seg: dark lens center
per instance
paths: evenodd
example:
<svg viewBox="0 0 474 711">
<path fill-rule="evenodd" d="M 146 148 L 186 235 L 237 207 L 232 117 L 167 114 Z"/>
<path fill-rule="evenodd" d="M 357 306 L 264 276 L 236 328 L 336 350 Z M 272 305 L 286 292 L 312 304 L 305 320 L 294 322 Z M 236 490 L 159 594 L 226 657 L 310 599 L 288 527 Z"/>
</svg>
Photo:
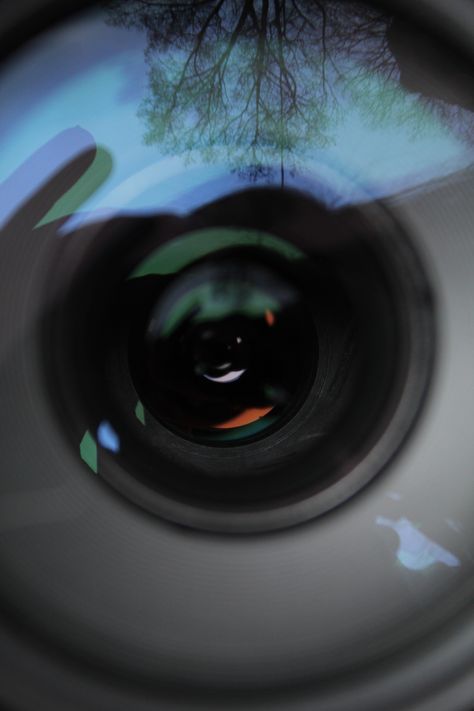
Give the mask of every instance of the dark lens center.
<svg viewBox="0 0 474 711">
<path fill-rule="evenodd" d="M 238 379 L 246 371 L 246 364 L 249 356 L 248 349 L 242 337 L 235 334 L 231 324 L 226 328 L 226 324 L 220 324 L 219 328 L 210 326 L 198 331 L 193 346 L 195 357 L 195 372 L 213 382 L 228 383 Z"/>
<path fill-rule="evenodd" d="M 316 334 L 311 313 L 300 291 L 291 281 L 272 268 L 232 255 L 207 261 L 178 274 L 160 294 L 153 305 L 143 334 L 138 338 L 138 357 L 131 360 L 136 363 L 135 381 L 143 401 L 155 417 L 183 436 L 209 443 L 246 440 L 281 425 L 299 403 L 310 385 L 317 358 Z M 132 349 L 137 350 L 137 344 L 132 342 Z"/>
</svg>

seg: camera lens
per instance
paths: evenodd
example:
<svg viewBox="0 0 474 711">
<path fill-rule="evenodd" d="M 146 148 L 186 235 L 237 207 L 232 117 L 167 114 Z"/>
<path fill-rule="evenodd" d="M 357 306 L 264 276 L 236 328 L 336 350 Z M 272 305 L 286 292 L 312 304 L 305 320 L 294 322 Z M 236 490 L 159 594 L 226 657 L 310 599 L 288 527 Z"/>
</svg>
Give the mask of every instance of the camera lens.
<svg viewBox="0 0 474 711">
<path fill-rule="evenodd" d="M 3 668 L 0 707 L 29 711 L 151 711 L 223 711 L 366 711 L 422 709 L 460 711 L 472 705 L 473 494 L 472 361 L 474 130 L 472 8 L 460 0 L 349 2 L 334 0 L 109 0 L 103 3 L 49 0 L 3 0 L 0 33 L 0 397 L 0 650 Z"/>
<path fill-rule="evenodd" d="M 355 208 L 334 214 L 316 200 L 300 191 L 257 188 L 234 194 L 181 218 L 122 219 L 107 223 L 99 237 L 87 227 L 79 240 L 80 259 L 65 245 L 73 271 L 68 271 L 64 253 L 57 255 L 64 278 L 53 283 L 44 341 L 49 387 L 60 416 L 58 426 L 67 423 L 72 447 L 85 447 L 91 432 L 112 433 L 113 442 L 93 465 L 111 485 L 148 510 L 189 526 L 224 531 L 272 530 L 317 516 L 351 496 L 381 471 L 380 460 L 389 458 L 415 418 L 429 377 L 433 334 L 430 290 L 420 263 L 399 225 L 387 214 L 378 211 L 376 221 Z M 373 466 L 367 456 L 379 447 L 381 459 Z"/>
</svg>

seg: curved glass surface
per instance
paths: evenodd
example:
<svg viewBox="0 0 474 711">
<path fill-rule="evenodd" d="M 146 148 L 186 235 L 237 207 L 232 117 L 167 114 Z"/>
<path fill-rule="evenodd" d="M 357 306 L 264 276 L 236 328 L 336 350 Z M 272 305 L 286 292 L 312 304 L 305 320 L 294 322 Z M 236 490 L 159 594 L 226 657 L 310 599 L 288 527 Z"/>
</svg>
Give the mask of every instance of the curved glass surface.
<svg viewBox="0 0 474 711">
<path fill-rule="evenodd" d="M 0 396 L 4 413 L 0 433 L 0 559 L 3 601 L 34 629 L 82 659 L 149 682 L 212 688 L 264 689 L 322 678 L 327 681 L 406 649 L 472 603 L 474 525 L 472 521 L 472 357 L 474 338 L 472 311 L 474 108 L 471 79 L 463 66 L 430 39 L 386 13 L 363 4 L 300 0 L 113 1 L 64 22 L 25 45 L 0 70 L 0 282 L 5 288 L 0 305 L 1 341 Z M 72 452 L 50 412 L 37 341 L 45 312 L 57 306 L 47 300 L 67 290 L 85 253 L 101 247 L 101 227 L 121 218 L 162 218 L 171 234 L 177 221 L 220 198 L 254 187 L 294 188 L 315 198 L 334 216 L 355 205 L 368 210 L 381 199 L 398 208 L 415 234 L 434 285 L 439 341 L 435 372 L 421 421 L 408 445 L 366 495 L 355 496 L 341 509 L 284 535 L 218 537 L 173 526 L 112 495 L 100 477 L 102 456 L 118 459 L 124 447 L 122 432 L 109 412 L 80 436 Z M 206 238 L 196 247 L 183 235 L 159 250 L 160 264 L 154 264 L 155 248 L 136 254 L 119 278 L 169 277 L 211 253 L 217 243 L 213 226 L 194 224 L 192 232 Z M 226 413 L 205 424 L 205 433 L 230 441 L 241 428 L 259 428 L 278 400 L 273 397 L 246 405 L 247 420 Z M 268 253 L 300 268 L 299 251 L 265 229 L 257 235 Z M 279 303 L 252 291 L 248 300 L 268 333 L 277 328 Z M 206 357 L 195 366 L 206 379 L 239 378 L 245 367 Z M 198 301 L 215 309 L 214 296 L 198 291 L 190 305 L 174 298 L 169 318 L 179 324 Z M 218 235 L 230 247 L 254 248 L 257 237 L 250 229 L 235 236 L 230 227 Z M 145 430 L 149 414 L 136 393 L 126 393 L 132 403 L 131 418 L 138 435 Z M 142 233 L 129 237 L 140 245 Z M 341 335 L 339 353 L 347 346 Z"/>
</svg>

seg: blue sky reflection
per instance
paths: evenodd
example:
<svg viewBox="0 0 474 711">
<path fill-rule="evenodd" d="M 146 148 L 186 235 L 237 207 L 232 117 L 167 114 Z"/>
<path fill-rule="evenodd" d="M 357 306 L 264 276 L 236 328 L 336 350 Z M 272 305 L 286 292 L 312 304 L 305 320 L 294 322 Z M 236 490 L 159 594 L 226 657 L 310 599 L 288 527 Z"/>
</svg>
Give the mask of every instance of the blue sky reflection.
<svg viewBox="0 0 474 711">
<path fill-rule="evenodd" d="M 146 37 L 139 30 L 107 26 L 99 15 L 91 13 L 33 43 L 8 65 L 0 79 L 0 135 L 3 139 L 0 163 L 0 180 L 4 180 L 35 151 L 66 129 L 80 127 L 112 155 L 113 168 L 107 179 L 82 206 L 82 211 L 129 212 L 148 212 L 167 209 L 182 212 L 246 185 L 249 181 L 237 172 L 216 152 L 218 159 L 207 162 L 197 150 L 172 155 L 158 144 L 146 145 L 140 107 L 146 93 L 150 68 L 145 59 Z M 339 97 L 342 117 L 331 126 L 331 139 L 323 146 L 310 145 L 299 149 L 297 170 L 287 177 L 287 184 L 302 187 L 333 207 L 392 194 L 465 168 L 473 163 L 473 149 L 461 139 L 459 133 L 433 116 L 423 120 L 423 130 L 417 132 L 400 118 L 402 112 L 376 126 L 359 104 L 346 95 Z M 42 179 L 37 172 L 11 189 L 0 213 L 0 221 L 5 220 Z M 394 84 L 389 91 L 398 92 L 398 102 L 412 112 L 426 113 L 426 106 Z M 44 164 L 44 175 L 73 155 L 77 147 L 57 145 L 59 153 Z M 374 87 L 378 79 L 369 77 L 367 86 Z M 272 178 L 267 176 L 262 182 L 271 184 Z"/>
<path fill-rule="evenodd" d="M 383 516 L 376 516 L 376 525 L 387 527 L 393 530 L 398 535 L 399 543 L 396 554 L 398 561 L 406 568 L 410 570 L 418 571 L 426 569 L 437 563 L 450 567 L 456 567 L 460 566 L 460 562 L 458 558 L 439 544 L 434 542 L 407 519 L 402 517 L 395 521 Z"/>
</svg>

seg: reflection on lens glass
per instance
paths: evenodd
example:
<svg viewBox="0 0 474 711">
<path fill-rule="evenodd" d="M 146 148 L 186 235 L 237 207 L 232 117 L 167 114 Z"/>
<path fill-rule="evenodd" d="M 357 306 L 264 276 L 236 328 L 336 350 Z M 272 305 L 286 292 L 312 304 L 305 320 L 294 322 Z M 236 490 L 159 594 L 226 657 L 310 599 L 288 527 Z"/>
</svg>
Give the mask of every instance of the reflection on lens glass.
<svg viewBox="0 0 474 711">
<path fill-rule="evenodd" d="M 96 161 L 78 188 L 64 196 L 49 213 L 48 220 L 80 211 L 107 214 L 125 209 L 136 213 L 165 209 L 183 212 L 248 184 L 302 187 L 333 208 L 399 192 L 468 167 L 473 158 L 472 99 L 468 73 L 428 39 L 382 11 L 361 3 L 270 2 L 265 13 L 260 3 L 212 2 L 190 4 L 126 2 L 108 2 L 102 11 L 88 12 L 23 52 L 2 79 L 0 128 L 5 138 L 0 175 L 5 178 L 44 144 L 67 129 L 68 137 L 41 161 L 41 167 L 12 188 L 0 209 L 3 219 L 57 167 L 90 145 L 98 146 Z M 88 218 L 76 214 L 68 228 Z"/>
<path fill-rule="evenodd" d="M 419 688 L 431 675 L 413 667 L 433 658 L 437 690 L 441 641 L 454 639 L 446 624 L 472 605 L 472 518 L 473 402 L 469 376 L 474 348 L 472 254 L 474 131 L 472 67 L 436 38 L 414 25 L 405 18 L 373 3 L 308 0 L 106 0 L 36 35 L 0 67 L 0 321 L 1 325 L 0 530 L 1 606 L 9 616 L 7 668 L 28 646 L 24 630 L 39 644 L 24 668 L 50 669 L 74 659 L 67 690 L 38 673 L 43 688 L 61 695 L 61 708 L 163 708 L 244 709 L 267 708 L 333 708 L 378 711 L 387 707 L 387 687 L 392 708 L 430 707 Z M 54 708 L 34 687 L 23 690 L 39 707 Z M 455 659 L 448 654 L 449 685 L 454 681 Z M 12 642 L 17 616 L 22 630 L 20 644 Z M 78 678 L 80 686 L 71 703 L 65 697 Z M 409 684 L 398 684 L 404 664 L 409 670 Z M 101 695 L 87 703 L 89 685 Z"/>
<path fill-rule="evenodd" d="M 386 428 L 403 389 L 414 342 L 423 329 L 406 323 L 405 313 L 415 314 L 415 261 L 395 273 L 406 256 L 392 253 L 401 243 L 396 229 L 375 208 L 366 222 L 374 198 L 401 196 L 413 188 L 429 191 L 434 181 L 463 170 L 473 162 L 472 100 L 464 67 L 420 31 L 384 10 L 363 3 L 259 2 L 148 3 L 113 0 L 75 18 L 24 48 L 2 75 L 0 128 L 6 139 L 0 165 L 3 180 L 0 219 L 16 233 L 15 218 L 50 241 L 58 260 L 44 279 L 51 286 L 48 341 L 53 395 L 74 421 L 74 445 L 91 469 L 101 470 L 106 455 L 148 481 L 155 476 L 157 456 L 208 474 L 213 467 L 237 473 L 238 463 L 215 463 L 185 448 L 194 445 L 230 451 L 232 445 L 255 445 L 257 471 L 280 471 L 279 493 L 286 492 L 283 471 L 289 460 L 301 467 L 297 486 L 322 488 L 340 477 L 346 461 L 352 468 Z M 175 486 L 163 466 L 166 487 Z"/>
<path fill-rule="evenodd" d="M 266 245 L 271 249 L 300 258 L 304 255 L 275 237 L 229 230 L 219 235 L 217 231 L 181 237 L 174 251 L 175 263 L 170 265 L 170 246 L 159 249 L 134 270 L 132 279 L 151 279 L 150 273 L 159 274 L 171 269 L 174 277 L 146 307 L 148 315 L 142 333 L 133 332 L 131 339 L 131 361 L 137 389 L 143 401 L 156 417 L 186 436 L 213 442 L 233 441 L 264 433 L 278 422 L 282 423 L 301 400 L 313 380 L 317 359 L 317 342 L 314 322 L 309 306 L 299 288 L 270 268 L 255 261 L 261 249 L 245 259 L 234 250 L 212 251 L 195 265 L 187 263 L 185 268 L 177 269 L 184 254 L 205 253 L 213 239 L 221 237 L 221 245 L 240 244 Z"/>
</svg>

